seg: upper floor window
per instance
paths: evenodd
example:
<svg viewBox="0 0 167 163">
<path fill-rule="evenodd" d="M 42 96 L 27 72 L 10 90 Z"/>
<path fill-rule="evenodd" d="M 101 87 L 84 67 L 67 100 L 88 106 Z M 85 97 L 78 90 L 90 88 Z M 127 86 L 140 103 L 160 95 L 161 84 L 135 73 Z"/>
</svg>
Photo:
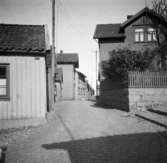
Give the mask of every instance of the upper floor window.
<svg viewBox="0 0 167 163">
<path fill-rule="evenodd" d="M 0 99 L 5 99 L 9 98 L 9 64 L 0 64 Z"/>
<path fill-rule="evenodd" d="M 137 28 L 139 29 L 135 29 L 135 42 L 143 42 L 144 40 L 144 29 L 142 28 Z"/>
<path fill-rule="evenodd" d="M 147 37 L 148 41 L 157 41 L 156 34 L 156 30 L 153 28 L 148 28 L 147 31 Z"/>
</svg>

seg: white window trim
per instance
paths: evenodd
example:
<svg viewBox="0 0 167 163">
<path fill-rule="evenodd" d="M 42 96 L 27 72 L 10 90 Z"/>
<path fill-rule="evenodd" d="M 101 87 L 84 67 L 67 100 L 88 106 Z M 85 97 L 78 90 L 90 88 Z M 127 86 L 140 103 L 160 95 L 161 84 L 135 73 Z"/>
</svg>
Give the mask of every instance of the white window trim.
<svg viewBox="0 0 167 163">
<path fill-rule="evenodd" d="M 147 41 L 152 42 L 153 41 L 157 41 L 156 34 L 156 30 L 153 28 L 148 28 L 147 31 Z"/>
<path fill-rule="evenodd" d="M 142 28 L 136 28 L 135 31 L 135 42 L 144 42 L 144 29 Z"/>
<path fill-rule="evenodd" d="M 7 63 L 0 63 L 0 67 L 5 67 L 6 69 L 6 94 L 4 95 L 0 95 L 0 100 L 9 100 L 10 98 L 10 67 L 8 66 L 11 66 Z"/>
</svg>

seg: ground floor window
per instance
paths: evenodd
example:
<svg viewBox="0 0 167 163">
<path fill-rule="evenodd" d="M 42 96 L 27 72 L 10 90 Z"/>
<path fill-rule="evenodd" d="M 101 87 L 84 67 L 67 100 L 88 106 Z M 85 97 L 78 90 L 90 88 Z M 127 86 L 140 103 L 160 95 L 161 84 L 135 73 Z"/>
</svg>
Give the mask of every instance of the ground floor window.
<svg viewBox="0 0 167 163">
<path fill-rule="evenodd" d="M 9 99 L 9 64 L 1 64 L 0 62 L 0 99 Z"/>
</svg>

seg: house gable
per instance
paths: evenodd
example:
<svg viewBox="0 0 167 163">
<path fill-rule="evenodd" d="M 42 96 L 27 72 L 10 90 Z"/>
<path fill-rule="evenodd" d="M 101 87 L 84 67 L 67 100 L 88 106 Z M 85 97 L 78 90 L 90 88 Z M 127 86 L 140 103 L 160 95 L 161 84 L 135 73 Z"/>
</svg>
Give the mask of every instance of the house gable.
<svg viewBox="0 0 167 163">
<path fill-rule="evenodd" d="M 122 23 L 120 27 L 122 28 L 120 29 L 123 29 L 134 22 L 140 18 L 144 16 L 145 17 L 149 18 L 153 21 L 157 21 L 161 24 L 167 26 L 167 20 L 165 19 L 160 15 L 156 13 L 152 10 L 146 7 L 146 8 L 143 9 L 136 14 L 131 17 L 123 23 Z M 145 20 L 147 20 L 146 18 Z"/>
<path fill-rule="evenodd" d="M 136 19 L 129 24 L 124 29 L 125 35 L 126 35 L 125 39 L 124 44 L 127 48 L 134 50 L 142 50 L 156 47 L 157 46 L 157 42 L 155 38 L 155 40 L 149 40 L 148 37 L 149 31 L 150 29 L 154 29 L 154 25 L 153 21 L 150 17 L 145 15 L 142 15 Z M 142 40 L 136 40 L 136 32 L 137 30 L 141 30 L 142 32 Z"/>
<path fill-rule="evenodd" d="M 143 50 L 153 48 L 158 46 L 158 44 L 156 40 L 155 28 L 155 22 L 167 26 L 167 20 L 163 18 L 163 17 L 156 13 L 152 10 L 148 8 L 144 8 L 136 14 L 126 17 L 128 18 L 125 22 L 117 24 L 98 24 L 96 27 L 95 32 L 93 37 L 94 39 L 98 39 L 100 54 L 100 60 L 104 60 L 108 59 L 109 55 L 109 51 L 120 48 L 127 48 L 133 50 Z M 142 30 L 143 33 L 142 40 L 136 40 L 137 30 Z M 152 33 L 149 31 L 152 30 Z"/>
<path fill-rule="evenodd" d="M 96 27 L 95 32 L 93 37 L 94 39 L 98 39 L 99 43 L 121 43 L 126 42 L 127 33 L 126 32 L 126 28 L 133 25 L 133 26 L 137 25 L 148 26 L 153 26 L 154 23 L 157 22 L 162 24 L 163 25 L 167 26 L 167 20 L 165 19 L 161 16 L 156 13 L 152 10 L 148 8 L 144 8 L 136 14 L 132 16 L 128 17 L 129 19 L 122 23 L 116 24 L 98 24 Z"/>
</svg>

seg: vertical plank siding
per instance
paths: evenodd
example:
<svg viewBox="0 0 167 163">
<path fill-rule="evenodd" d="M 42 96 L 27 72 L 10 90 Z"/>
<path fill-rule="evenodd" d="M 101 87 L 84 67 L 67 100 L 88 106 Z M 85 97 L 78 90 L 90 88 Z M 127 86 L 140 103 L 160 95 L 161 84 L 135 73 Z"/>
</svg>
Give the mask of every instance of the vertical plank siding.
<svg viewBox="0 0 167 163">
<path fill-rule="evenodd" d="M 34 118 L 43 118 L 45 117 L 46 109 L 46 77 L 45 58 L 41 57 L 37 59 L 34 58 L 36 57 L 9 56 L 11 57 L 0 56 L 0 63 L 9 63 L 10 79 L 10 100 L 0 100 L 0 119 L 13 119 Z"/>
<path fill-rule="evenodd" d="M 132 71 L 128 73 L 128 84 L 129 88 L 167 88 L 167 73 L 157 72 L 144 72 Z"/>
</svg>

